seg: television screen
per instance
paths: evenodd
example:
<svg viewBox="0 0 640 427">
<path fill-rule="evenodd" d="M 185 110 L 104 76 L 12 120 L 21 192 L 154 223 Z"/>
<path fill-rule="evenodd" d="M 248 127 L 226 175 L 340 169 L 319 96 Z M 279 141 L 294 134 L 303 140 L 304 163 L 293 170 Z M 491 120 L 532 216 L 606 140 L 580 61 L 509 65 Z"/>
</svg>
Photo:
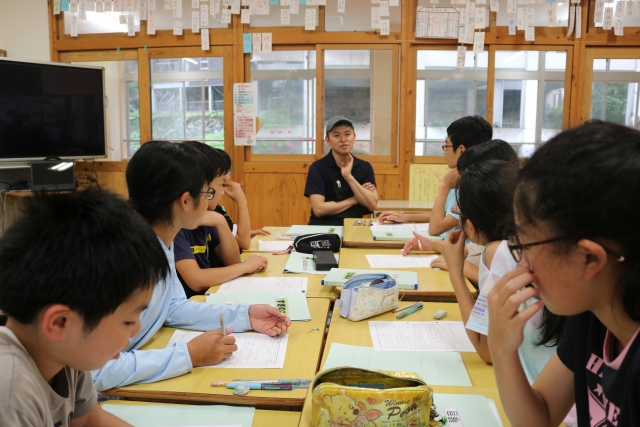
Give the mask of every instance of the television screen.
<svg viewBox="0 0 640 427">
<path fill-rule="evenodd" d="M 98 67 L 72 66 L 54 63 L 32 62 L 8 59 L 0 59 L 0 160 L 41 160 L 47 157 L 74 158 L 97 158 L 106 156 L 105 118 L 103 69 Z"/>
</svg>

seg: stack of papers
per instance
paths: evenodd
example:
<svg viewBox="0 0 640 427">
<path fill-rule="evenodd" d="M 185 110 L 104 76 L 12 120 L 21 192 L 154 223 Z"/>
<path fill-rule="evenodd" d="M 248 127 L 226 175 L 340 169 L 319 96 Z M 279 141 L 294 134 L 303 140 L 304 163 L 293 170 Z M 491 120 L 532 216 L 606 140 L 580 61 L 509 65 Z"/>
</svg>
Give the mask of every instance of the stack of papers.
<svg viewBox="0 0 640 427">
<path fill-rule="evenodd" d="M 348 366 L 366 369 L 372 369 L 407 372 L 413 372 L 417 374 L 429 385 L 466 386 L 472 386 L 472 384 L 460 354 L 456 352 L 425 352 L 403 351 L 378 351 L 373 348 L 333 343 L 322 370 L 343 366 Z"/>
<path fill-rule="evenodd" d="M 476 352 L 466 333 L 463 323 L 459 321 L 437 321 L 427 322 L 413 321 L 392 322 L 386 321 L 368 321 L 374 348 L 378 350 L 401 351 L 443 351 Z"/>
<path fill-rule="evenodd" d="M 286 292 L 291 291 L 306 292 L 308 283 L 308 278 L 304 277 L 267 277 L 263 278 L 253 277 L 240 277 L 221 284 L 216 293 L 232 293 L 255 292 Z"/>
<path fill-rule="evenodd" d="M 386 274 L 394 278 L 400 289 L 407 289 L 414 290 L 418 289 L 418 277 L 417 272 L 411 271 L 370 270 L 363 270 L 340 268 L 333 268 L 322 281 L 322 286 L 337 286 L 341 287 L 347 281 L 356 275 L 365 274 Z"/>
<path fill-rule="evenodd" d="M 284 334 L 274 337 L 263 334 L 255 333 L 243 333 L 241 334 L 231 334 L 235 337 L 238 350 L 233 355 L 216 365 L 204 366 L 204 368 L 245 368 L 266 369 L 270 368 L 279 369 L 283 369 L 288 342 L 289 334 Z M 166 347 L 171 347 L 177 343 L 187 343 L 204 332 L 189 332 L 180 330 L 176 330 L 168 343 Z"/>
<path fill-rule="evenodd" d="M 245 292 L 208 294 L 206 301 L 208 303 L 222 305 L 232 305 L 241 303 L 254 304 L 267 304 L 276 307 L 276 300 L 282 298 L 287 298 L 289 310 L 289 316 L 292 321 L 310 321 L 311 317 L 305 293 L 298 291 L 277 291 L 275 292 Z"/>
<path fill-rule="evenodd" d="M 399 255 L 365 255 L 372 269 L 373 268 L 429 268 L 432 261 L 436 259 L 439 255 L 409 255 L 405 256 Z"/>
<path fill-rule="evenodd" d="M 288 231 L 284 233 L 287 236 L 298 236 L 306 234 L 325 233 L 334 234 L 338 234 L 342 238 L 344 234 L 343 227 L 339 226 L 326 226 L 304 225 L 293 225 Z"/>
<path fill-rule="evenodd" d="M 255 408 L 251 407 L 236 407 L 220 405 L 210 406 L 149 404 L 151 405 L 133 405 L 105 403 L 102 408 L 136 427 L 155 427 L 159 426 L 176 427 L 198 426 L 205 427 L 251 427 L 253 423 Z"/>
<path fill-rule="evenodd" d="M 259 251 L 274 252 L 278 252 L 283 251 L 289 248 L 293 243 L 292 241 L 280 240 L 270 241 L 272 240 L 258 240 Z"/>
<path fill-rule="evenodd" d="M 289 256 L 289 258 L 285 266 L 283 273 L 313 274 L 322 274 L 326 275 L 328 273 L 325 271 L 317 271 L 315 268 L 315 264 L 312 254 L 305 254 L 297 252 L 292 252 Z M 339 260 L 339 255 L 334 254 L 337 263 Z"/>
<path fill-rule="evenodd" d="M 422 223 L 418 224 L 375 224 L 371 226 L 372 236 L 374 240 L 390 240 L 405 241 L 414 237 L 413 232 L 429 237 L 438 238 L 437 236 L 430 236 L 428 231 L 429 227 L 429 223 Z"/>
</svg>

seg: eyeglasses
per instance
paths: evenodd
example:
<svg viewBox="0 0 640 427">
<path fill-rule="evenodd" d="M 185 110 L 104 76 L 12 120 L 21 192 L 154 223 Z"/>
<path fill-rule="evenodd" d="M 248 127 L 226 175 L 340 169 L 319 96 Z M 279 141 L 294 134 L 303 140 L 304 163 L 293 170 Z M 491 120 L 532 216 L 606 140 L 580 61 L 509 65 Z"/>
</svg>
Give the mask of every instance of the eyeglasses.
<svg viewBox="0 0 640 427">
<path fill-rule="evenodd" d="M 525 244 L 521 244 L 517 235 L 513 235 L 508 237 L 507 245 L 513 257 L 516 262 L 520 262 L 522 258 L 523 251 L 531 247 L 535 246 L 559 241 L 572 237 L 569 235 L 565 235 L 542 241 L 529 243 Z M 618 262 L 622 262 L 625 260 L 624 256 L 618 254 L 604 247 L 603 247 L 607 253 L 614 257 Z"/>
<path fill-rule="evenodd" d="M 201 191 L 201 194 L 207 194 L 207 198 L 208 200 L 212 200 L 215 197 L 216 191 L 217 190 L 209 188 L 207 191 Z"/>
<path fill-rule="evenodd" d="M 441 147 L 444 153 L 445 150 L 446 151 L 447 148 L 452 147 L 454 146 L 452 145 L 448 145 L 444 144 L 446 145 L 442 145 L 442 147 Z"/>
</svg>

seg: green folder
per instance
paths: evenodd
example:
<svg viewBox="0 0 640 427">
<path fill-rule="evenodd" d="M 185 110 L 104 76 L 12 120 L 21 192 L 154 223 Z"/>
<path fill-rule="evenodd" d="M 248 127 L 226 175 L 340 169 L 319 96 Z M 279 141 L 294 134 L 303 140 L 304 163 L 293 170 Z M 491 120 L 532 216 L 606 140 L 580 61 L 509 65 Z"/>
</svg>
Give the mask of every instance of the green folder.
<svg viewBox="0 0 640 427">
<path fill-rule="evenodd" d="M 356 275 L 363 274 L 386 274 L 394 278 L 398 284 L 400 289 L 418 290 L 418 276 L 417 272 L 413 271 L 383 270 L 364 270 L 340 268 L 332 268 L 322 281 L 322 286 L 336 286 L 341 287 L 347 281 Z"/>
<path fill-rule="evenodd" d="M 103 409 L 131 424 L 135 427 L 155 427 L 159 426 L 168 427 L 203 426 L 238 425 L 244 427 L 252 427 L 255 408 L 249 407 L 235 407 L 220 405 L 211 406 L 179 405 L 164 405 L 160 404 L 142 405 L 119 405 L 104 403 Z"/>
<path fill-rule="evenodd" d="M 436 407 L 437 412 L 442 416 L 445 416 L 445 409 L 454 408 L 458 409 L 459 417 L 464 427 L 501 427 L 489 404 L 489 400 L 483 396 L 479 395 L 453 394 L 446 394 L 434 393 L 433 398 L 433 403 Z"/>
<path fill-rule="evenodd" d="M 208 303 L 222 305 L 231 305 L 240 303 L 257 304 L 267 304 L 276 307 L 276 299 L 283 297 L 287 298 L 289 309 L 289 316 L 292 321 L 310 321 L 311 317 L 306 298 L 306 293 L 294 291 L 287 291 L 285 292 L 227 293 L 217 293 L 208 295 L 206 301 Z"/>
<path fill-rule="evenodd" d="M 323 233 L 338 234 L 342 240 L 344 233 L 342 226 L 328 226 L 306 225 L 293 225 L 284 234 L 288 236 L 298 236 L 306 234 Z"/>
<path fill-rule="evenodd" d="M 416 372 L 428 385 L 467 386 L 473 386 L 459 352 L 426 352 L 404 351 L 382 351 L 369 347 L 348 345 L 336 343 L 332 343 L 327 359 L 322 370 L 343 366 L 349 366 L 367 369 L 378 369 L 396 371 Z"/>
<path fill-rule="evenodd" d="M 283 273 L 313 274 L 326 274 L 326 271 L 318 271 L 315 269 L 315 265 L 312 254 L 305 254 L 297 252 L 292 252 L 289 256 L 289 258 L 285 266 Z M 334 255 L 338 263 L 339 260 L 339 255 Z"/>
</svg>

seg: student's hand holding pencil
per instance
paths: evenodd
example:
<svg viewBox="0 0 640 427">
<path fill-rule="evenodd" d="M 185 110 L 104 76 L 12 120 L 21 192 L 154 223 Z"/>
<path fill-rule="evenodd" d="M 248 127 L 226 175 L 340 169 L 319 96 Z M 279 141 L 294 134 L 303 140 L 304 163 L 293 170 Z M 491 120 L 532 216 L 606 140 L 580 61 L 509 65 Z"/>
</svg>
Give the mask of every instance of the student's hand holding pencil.
<svg viewBox="0 0 640 427">
<path fill-rule="evenodd" d="M 440 252 L 441 241 L 432 240 L 425 236 L 419 234 L 414 231 L 413 233 L 414 237 L 407 242 L 404 247 L 402 251 L 402 256 L 407 256 L 411 250 L 416 251 L 431 251 Z"/>
<path fill-rule="evenodd" d="M 234 336 L 229 336 L 234 330 L 227 327 L 226 332 L 227 336 L 222 336 L 222 330 L 207 331 L 187 343 L 188 348 L 193 367 L 212 365 L 218 364 L 232 355 L 237 349 Z"/>
<path fill-rule="evenodd" d="M 246 274 L 250 274 L 259 271 L 266 271 L 268 263 L 268 259 L 264 257 L 257 255 L 252 255 L 246 259 L 242 264 L 242 265 L 246 267 Z"/>
<path fill-rule="evenodd" d="M 285 332 L 291 324 L 290 318 L 282 313 L 276 308 L 266 304 L 254 304 L 249 307 L 249 317 L 252 329 L 270 336 L 276 336 Z"/>
</svg>

